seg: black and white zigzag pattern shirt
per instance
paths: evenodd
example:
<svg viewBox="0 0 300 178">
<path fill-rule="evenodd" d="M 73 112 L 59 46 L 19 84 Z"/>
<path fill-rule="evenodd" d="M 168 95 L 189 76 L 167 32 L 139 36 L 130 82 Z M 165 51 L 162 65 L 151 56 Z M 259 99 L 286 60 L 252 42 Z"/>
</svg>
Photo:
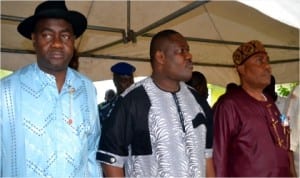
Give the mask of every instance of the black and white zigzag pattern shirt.
<svg viewBox="0 0 300 178">
<path fill-rule="evenodd" d="M 167 92 L 160 89 L 154 84 L 152 78 L 149 77 L 133 85 L 125 91 L 116 106 L 110 118 L 104 124 L 100 144 L 100 149 L 97 156 L 102 163 L 108 164 L 119 167 L 125 167 L 126 176 L 140 177 L 204 177 L 206 164 L 205 159 L 212 157 L 212 112 L 206 100 L 198 95 L 196 91 L 190 88 L 182 82 L 179 91 L 174 93 Z"/>
</svg>

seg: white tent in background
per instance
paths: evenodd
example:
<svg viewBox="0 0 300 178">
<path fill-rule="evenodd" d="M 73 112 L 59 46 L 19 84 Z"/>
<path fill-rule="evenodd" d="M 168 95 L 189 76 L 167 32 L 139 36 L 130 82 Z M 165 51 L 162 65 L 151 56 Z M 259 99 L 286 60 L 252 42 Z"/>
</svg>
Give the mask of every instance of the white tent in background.
<svg viewBox="0 0 300 178">
<path fill-rule="evenodd" d="M 263 42 L 269 54 L 274 74 L 278 83 L 283 83 L 299 81 L 299 39 L 300 5 L 298 0 L 289 0 L 285 1 L 271 0 L 260 1 L 256 0 L 242 1 L 187 1 L 180 0 L 176 1 L 67 1 L 67 6 L 71 9 L 76 9 L 88 17 L 88 29 L 81 38 L 76 41 L 76 47 L 80 53 L 80 71 L 95 81 L 111 79 L 110 66 L 119 61 L 126 61 L 136 66 L 136 76 L 145 76 L 150 74 L 151 70 L 149 62 L 149 45 L 152 35 L 163 29 L 175 29 L 187 37 L 193 55 L 194 69 L 203 72 L 206 76 L 209 83 L 225 86 L 229 82 L 239 82 L 232 61 L 232 53 L 240 43 L 255 39 Z M 20 21 L 32 14 L 39 1 L 1 1 L 1 69 L 15 70 L 27 64 L 35 61 L 34 51 L 31 42 L 19 35 L 16 29 Z M 274 9 L 278 16 L 269 16 L 264 14 Z M 259 6 L 254 6 L 252 2 L 257 2 Z M 268 8 L 260 11 L 260 6 Z M 289 15 L 283 18 L 283 14 Z"/>
<path fill-rule="evenodd" d="M 238 1 L 256 9 L 265 14 L 275 19 L 293 27 L 300 29 L 300 13 L 299 9 L 300 5 L 300 1 L 298 0 L 289 0 L 285 1 L 271 0 L 263 0 L 265 1 L 257 0 L 238 0 Z"/>
</svg>

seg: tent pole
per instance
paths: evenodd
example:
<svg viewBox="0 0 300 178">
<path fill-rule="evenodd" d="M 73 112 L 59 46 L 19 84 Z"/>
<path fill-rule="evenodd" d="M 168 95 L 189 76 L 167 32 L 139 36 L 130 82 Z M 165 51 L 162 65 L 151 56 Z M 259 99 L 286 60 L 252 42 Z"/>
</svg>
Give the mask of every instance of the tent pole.
<svg viewBox="0 0 300 178">
<path fill-rule="evenodd" d="M 188 37 L 184 37 L 188 40 L 186 41 L 201 42 L 206 43 L 219 44 L 236 45 L 240 45 L 244 43 L 245 42 L 230 41 L 220 40 L 208 39 L 202 38 Z M 276 45 L 268 44 L 264 44 L 264 47 L 269 48 L 281 49 L 290 50 L 300 50 L 300 48 L 299 47 L 289 46 Z M 152 38 L 154 35 L 155 34 L 147 33 L 145 34 L 143 34 L 142 37 L 148 37 Z"/>
<path fill-rule="evenodd" d="M 130 57 L 122 56 L 108 55 L 84 54 L 80 53 L 79 56 L 82 57 L 87 57 L 104 60 L 108 59 L 111 60 L 123 60 L 128 61 L 145 62 L 149 63 L 149 59 L 148 58 Z M 203 66 L 222 67 L 232 68 L 235 66 L 231 64 L 216 64 L 196 62 L 193 62 L 193 65 L 198 66 Z M 1 48 L 1 52 L 13 53 L 26 54 L 35 54 L 35 51 L 29 50 L 19 50 L 13 49 Z M 293 59 L 277 60 L 273 60 L 269 63 L 272 64 L 280 64 L 294 62 L 299 62 L 299 57 L 298 59 Z"/>
<path fill-rule="evenodd" d="M 182 15 L 208 2 L 209 1 L 195 1 L 184 7 L 163 18 L 147 26 L 135 33 L 136 35 L 137 36 L 142 35 L 147 32 L 155 28 L 159 27 L 159 26 L 168 22 L 176 18 L 177 17 Z"/>
<path fill-rule="evenodd" d="M 127 28 L 127 34 L 125 42 L 130 42 L 127 40 L 133 40 L 131 41 L 135 42 L 137 36 L 141 35 L 161 25 L 170 21 L 179 16 L 191 11 L 191 10 L 196 8 L 208 2 L 208 1 L 204 0 L 206 1 L 197 1 L 193 2 L 186 6 L 163 18 L 156 22 L 155 22 L 144 28 L 135 33 L 130 29 L 128 30 Z M 107 44 L 103 46 L 86 51 L 83 52 L 83 54 L 87 54 L 92 52 L 97 51 L 113 46 L 122 42 L 124 42 L 124 37 L 123 35 L 123 40 L 118 40 Z M 127 10 L 129 11 L 130 9 L 130 3 L 128 0 L 127 5 Z M 127 27 L 128 29 L 128 25 L 127 23 Z M 131 13 L 130 12 L 126 12 L 129 13 Z M 131 15 L 126 15 L 129 16 Z"/>
</svg>

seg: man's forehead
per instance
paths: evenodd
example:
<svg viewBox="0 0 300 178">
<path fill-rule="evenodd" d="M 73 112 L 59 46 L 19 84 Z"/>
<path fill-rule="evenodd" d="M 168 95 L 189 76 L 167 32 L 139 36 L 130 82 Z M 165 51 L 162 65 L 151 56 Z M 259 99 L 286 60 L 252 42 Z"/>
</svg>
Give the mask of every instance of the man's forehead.
<svg viewBox="0 0 300 178">
<path fill-rule="evenodd" d="M 189 46 L 185 38 L 180 35 L 176 37 L 170 39 L 171 44 L 169 44 L 177 47 L 185 47 L 183 48 L 189 47 Z"/>
<path fill-rule="evenodd" d="M 177 34 L 172 34 L 169 38 L 169 40 L 176 42 L 186 42 L 186 40 L 181 34 L 175 33 Z"/>
</svg>

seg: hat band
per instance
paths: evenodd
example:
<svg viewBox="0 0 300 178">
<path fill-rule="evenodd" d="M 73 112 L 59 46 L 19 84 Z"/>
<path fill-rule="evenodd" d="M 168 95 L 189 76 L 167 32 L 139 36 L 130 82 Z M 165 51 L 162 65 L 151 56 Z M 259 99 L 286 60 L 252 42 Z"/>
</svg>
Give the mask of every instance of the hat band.
<svg viewBox="0 0 300 178">
<path fill-rule="evenodd" d="M 264 51 L 258 51 L 250 55 L 246 58 L 239 64 L 237 65 L 242 65 L 243 64 L 251 57 L 259 53 L 261 53 L 268 54 Z"/>
</svg>

